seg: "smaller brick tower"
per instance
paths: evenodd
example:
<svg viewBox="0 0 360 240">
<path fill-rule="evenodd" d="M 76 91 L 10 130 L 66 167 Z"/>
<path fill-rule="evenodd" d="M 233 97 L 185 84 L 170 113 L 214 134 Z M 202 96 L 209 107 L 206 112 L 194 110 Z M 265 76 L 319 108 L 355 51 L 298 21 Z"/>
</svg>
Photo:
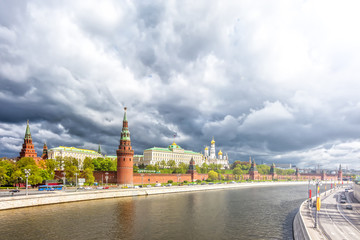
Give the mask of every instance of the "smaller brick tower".
<svg viewBox="0 0 360 240">
<path fill-rule="evenodd" d="M 341 165 L 340 163 L 338 174 L 338 180 L 341 181 L 342 181 L 343 177 L 342 168 L 341 169 Z"/>
<path fill-rule="evenodd" d="M 271 166 L 270 171 L 271 177 L 272 175 L 272 180 L 276 179 L 277 175 L 276 176 L 275 166 L 274 162 Z"/>
<path fill-rule="evenodd" d="M 117 152 L 117 184 L 120 185 L 132 185 L 133 183 L 133 160 L 134 152 L 131 146 L 130 133 L 128 129 L 128 123 L 126 113 L 127 108 L 125 106 L 124 110 L 123 127 L 121 133 L 120 145 L 119 146 Z"/>
<path fill-rule="evenodd" d="M 325 170 L 322 170 L 321 175 L 321 179 L 322 181 L 326 180 L 326 176 L 327 178 Z"/>
<path fill-rule="evenodd" d="M 31 157 L 35 159 L 36 161 L 37 157 L 37 154 L 34 148 L 34 146 L 32 140 L 31 134 L 30 132 L 29 121 L 27 121 L 27 125 L 24 139 L 24 143 L 23 143 L 19 158 L 27 157 Z"/>
<path fill-rule="evenodd" d="M 43 148 L 43 153 L 41 157 L 41 158 L 45 160 L 46 159 L 48 159 L 48 149 L 45 141 Z"/>
<path fill-rule="evenodd" d="M 299 169 L 297 166 L 295 173 L 297 181 L 300 177 L 300 174 Z"/>
<path fill-rule="evenodd" d="M 251 166 L 249 170 L 250 179 L 253 180 L 259 180 L 259 174 L 257 169 L 255 160 L 253 159 Z"/>
<path fill-rule="evenodd" d="M 194 182 L 194 180 L 196 177 L 196 169 L 195 162 L 193 158 L 192 157 L 189 163 L 189 168 L 188 173 L 191 174 L 191 181 Z"/>
</svg>

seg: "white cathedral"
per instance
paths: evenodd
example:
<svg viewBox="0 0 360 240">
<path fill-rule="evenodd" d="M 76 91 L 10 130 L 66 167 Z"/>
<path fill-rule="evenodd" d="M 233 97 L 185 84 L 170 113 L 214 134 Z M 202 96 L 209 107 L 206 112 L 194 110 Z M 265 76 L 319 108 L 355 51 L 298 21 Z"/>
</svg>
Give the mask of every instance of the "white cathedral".
<svg viewBox="0 0 360 240">
<path fill-rule="evenodd" d="M 222 166 L 222 168 L 224 168 L 228 169 L 229 167 L 229 160 L 227 152 L 223 157 L 223 154 L 221 150 L 218 152 L 218 156 L 216 156 L 215 143 L 214 137 L 211 142 L 210 151 L 210 155 L 208 146 L 205 147 L 204 154 L 204 162 L 208 164 L 213 164 L 211 163 L 217 164 L 221 164 Z"/>
</svg>

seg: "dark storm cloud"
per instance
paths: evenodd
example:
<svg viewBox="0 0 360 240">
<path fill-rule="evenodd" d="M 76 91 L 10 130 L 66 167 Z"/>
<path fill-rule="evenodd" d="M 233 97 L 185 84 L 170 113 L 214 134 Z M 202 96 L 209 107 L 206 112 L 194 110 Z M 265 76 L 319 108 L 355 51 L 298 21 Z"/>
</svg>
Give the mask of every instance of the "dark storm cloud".
<svg viewBox="0 0 360 240">
<path fill-rule="evenodd" d="M 263 1 L 259 4 L 242 1 L 234 2 L 182 1 L 124 2 L 104 1 L 100 4 L 95 1 L 80 2 L 66 1 L 61 3 L 42 1 L 1 1 L 0 7 L 0 153 L 5 156 L 16 156 L 20 150 L 26 122 L 29 118 L 36 148 L 39 153 L 45 140 L 50 148 L 62 145 L 96 149 L 99 143 L 108 155 L 114 155 L 119 141 L 124 106 L 129 107 L 128 116 L 134 149 L 138 154 L 148 147 L 166 146 L 173 141 L 173 133 L 177 134 L 176 140 L 183 148 L 201 151 L 215 137 L 217 149 L 229 153 L 231 160 L 247 160 L 250 154 L 260 161 L 280 163 L 294 163 L 306 166 L 320 161 L 322 165 L 332 167 L 339 163 L 357 165 L 360 130 L 359 125 L 360 98 L 357 91 L 359 71 L 360 33 L 355 23 L 360 20 L 351 3 L 339 5 L 333 1 L 283 3 Z M 333 18 L 340 12 L 347 12 L 340 18 Z"/>
</svg>

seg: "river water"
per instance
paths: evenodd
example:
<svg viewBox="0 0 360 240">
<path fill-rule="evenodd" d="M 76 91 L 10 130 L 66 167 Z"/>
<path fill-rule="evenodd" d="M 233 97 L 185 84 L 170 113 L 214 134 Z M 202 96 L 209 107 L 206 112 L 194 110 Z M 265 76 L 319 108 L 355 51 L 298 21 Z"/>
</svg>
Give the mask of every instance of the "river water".
<svg viewBox="0 0 360 240">
<path fill-rule="evenodd" d="M 11 239 L 100 239 L 198 239 L 292 239 L 292 222 L 301 202 L 307 198 L 307 185 L 290 185 L 288 186 L 272 186 L 237 189 L 218 190 L 203 192 L 183 193 L 126 198 L 106 199 L 44 206 L 11 210 L 0 211 L 0 240 Z"/>
</svg>

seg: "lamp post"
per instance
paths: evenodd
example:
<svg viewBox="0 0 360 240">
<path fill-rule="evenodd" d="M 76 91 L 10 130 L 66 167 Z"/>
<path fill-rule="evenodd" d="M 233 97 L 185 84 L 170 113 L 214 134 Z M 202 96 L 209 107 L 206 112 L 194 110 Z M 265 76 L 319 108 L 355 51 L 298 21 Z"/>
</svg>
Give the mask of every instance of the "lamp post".
<svg viewBox="0 0 360 240">
<path fill-rule="evenodd" d="M 177 182 L 179 186 L 179 178 L 181 174 L 177 174 Z"/>
<path fill-rule="evenodd" d="M 78 183 L 77 179 L 78 173 L 73 174 L 75 175 L 76 179 L 76 192 L 78 188 Z"/>
<path fill-rule="evenodd" d="M 318 211 L 320 211 L 320 208 L 321 202 L 319 194 L 320 192 L 320 186 L 322 186 L 322 184 L 321 180 L 318 179 L 314 181 L 311 181 L 311 184 L 316 186 L 316 204 L 315 221 L 315 226 L 313 227 L 317 228 L 318 222 Z"/>
<path fill-rule="evenodd" d="M 141 186 L 143 186 L 143 178 L 144 174 L 142 172 L 141 174 Z"/>
<path fill-rule="evenodd" d="M 66 172 L 61 173 L 63 174 L 63 180 L 64 190 L 65 192 L 66 178 Z"/>
<path fill-rule="evenodd" d="M 30 175 L 31 170 L 29 169 L 24 169 L 26 180 L 26 196 L 28 196 L 28 179 Z"/>
<path fill-rule="evenodd" d="M 106 185 L 108 184 L 108 180 L 109 176 L 107 175 L 110 173 L 107 172 L 105 173 Z"/>
</svg>

